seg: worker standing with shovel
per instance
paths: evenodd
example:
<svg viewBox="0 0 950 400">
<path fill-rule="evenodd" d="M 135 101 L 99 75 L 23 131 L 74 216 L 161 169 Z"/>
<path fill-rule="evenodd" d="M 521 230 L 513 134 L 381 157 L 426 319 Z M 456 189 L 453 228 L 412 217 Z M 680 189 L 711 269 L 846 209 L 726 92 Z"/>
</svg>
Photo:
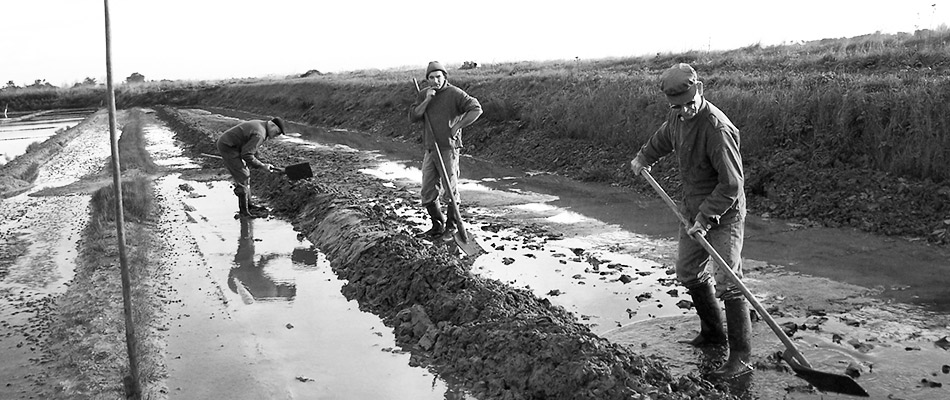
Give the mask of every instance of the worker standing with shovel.
<svg viewBox="0 0 950 400">
<path fill-rule="evenodd" d="M 679 63 L 666 70 L 660 77 L 660 88 L 671 105 L 666 120 L 643 146 L 630 164 L 634 172 L 638 174 L 672 151 L 677 155 L 683 187 L 683 213 L 692 223 L 691 227 L 680 227 L 676 272 L 678 280 L 688 289 L 700 320 L 699 336 L 685 342 L 695 346 L 722 345 L 728 343 L 729 357 L 723 365 L 710 373 L 710 378 L 727 379 L 737 377 L 753 371 L 749 361 L 751 350 L 751 323 L 748 303 L 743 294 L 723 269 L 730 268 L 740 279 L 742 275 L 741 257 L 746 213 L 746 204 L 739 132 L 722 111 L 703 97 L 703 84 L 690 64 Z M 721 255 L 727 266 L 709 262 L 709 253 L 693 237 L 694 233 L 703 236 Z M 717 297 L 721 298 L 725 305 L 726 333 L 723 329 L 723 315 Z"/>
<path fill-rule="evenodd" d="M 270 164 L 266 164 L 257 159 L 256 155 L 261 145 L 267 140 L 278 136 L 285 132 L 285 121 L 278 116 L 269 120 L 252 120 L 243 122 L 225 131 L 218 139 L 216 144 L 220 155 L 226 167 L 232 176 L 234 187 L 234 194 L 238 197 L 239 213 L 240 217 L 254 218 L 262 216 L 267 212 L 266 208 L 254 205 L 251 200 L 249 167 L 265 170 L 271 172 L 283 172 L 283 169 Z"/>
<path fill-rule="evenodd" d="M 459 195 L 457 189 L 457 181 L 459 173 L 459 150 L 462 146 L 461 130 L 470 125 L 482 114 L 482 108 L 478 100 L 447 81 L 447 72 L 439 61 L 431 61 L 426 68 L 426 76 L 429 86 L 419 91 L 415 101 L 409 109 L 409 122 L 424 122 L 424 139 L 425 153 L 422 166 L 421 202 L 429 214 L 432 222 L 432 227 L 421 235 L 434 239 L 440 237 L 447 242 L 453 240 L 458 230 L 456 218 L 459 214 Z M 439 201 L 440 193 L 448 208 L 446 214 L 442 213 Z M 444 171 L 447 188 L 443 186 L 440 170 Z"/>
</svg>

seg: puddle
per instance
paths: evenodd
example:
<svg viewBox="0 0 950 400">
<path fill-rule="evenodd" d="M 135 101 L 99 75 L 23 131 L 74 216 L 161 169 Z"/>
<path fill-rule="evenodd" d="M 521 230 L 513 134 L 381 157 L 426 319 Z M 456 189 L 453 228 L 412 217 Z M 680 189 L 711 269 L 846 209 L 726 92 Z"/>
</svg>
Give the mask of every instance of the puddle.
<svg viewBox="0 0 950 400">
<path fill-rule="evenodd" d="M 489 252 L 476 260 L 473 269 L 476 273 L 519 287 L 529 289 L 539 298 L 546 298 L 572 312 L 595 333 L 603 333 L 622 326 L 647 319 L 682 314 L 688 312 L 676 304 L 689 297 L 677 284 L 670 268 L 629 254 L 644 247 L 655 250 L 654 240 L 621 230 L 567 209 L 548 204 L 559 199 L 555 196 L 516 190 L 502 191 L 489 186 L 511 186 L 513 178 L 486 178 L 481 180 L 459 179 L 460 196 L 480 206 L 467 209 L 473 216 L 465 228 Z M 573 232 L 584 231 L 590 234 L 563 238 L 538 237 L 507 229 L 497 230 L 480 221 L 490 216 L 503 216 L 524 221 L 542 223 L 557 233 L 561 225 Z M 397 184 L 418 186 L 421 181 L 421 170 L 405 163 L 386 160 L 379 157 L 379 165 L 359 171 Z M 397 214 L 407 218 L 418 227 L 429 227 L 428 215 L 418 206 L 404 205 L 396 208 Z"/>
<path fill-rule="evenodd" d="M 411 355 L 396 346 L 393 332 L 377 316 L 361 311 L 357 302 L 347 300 L 340 292 L 345 282 L 337 279 L 325 257 L 294 231 L 291 223 L 273 218 L 249 220 L 233 219 L 237 204 L 228 181 L 197 182 L 169 174 L 156 183 L 166 209 L 159 224 L 164 233 L 164 254 L 160 255 L 172 278 L 169 306 L 168 348 L 169 398 L 213 398 L 246 399 L 273 398 L 376 398 L 399 399 L 465 399 L 469 397 L 426 369 L 412 366 Z M 147 129 L 151 148 L 173 149 L 169 132 L 163 128 Z M 178 157 L 168 150 L 167 156 Z"/>
</svg>

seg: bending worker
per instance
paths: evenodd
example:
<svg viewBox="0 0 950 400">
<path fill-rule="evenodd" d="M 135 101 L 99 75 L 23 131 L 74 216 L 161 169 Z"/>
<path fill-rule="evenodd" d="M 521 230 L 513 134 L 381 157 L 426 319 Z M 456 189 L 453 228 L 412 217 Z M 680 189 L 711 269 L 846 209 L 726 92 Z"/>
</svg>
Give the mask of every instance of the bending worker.
<svg viewBox="0 0 950 400">
<path fill-rule="evenodd" d="M 283 119 L 278 116 L 267 121 L 261 120 L 250 120 L 239 124 L 225 131 L 217 140 L 217 148 L 233 180 L 235 194 L 238 198 L 239 216 L 255 218 L 266 212 L 266 208 L 254 205 L 251 200 L 249 167 L 266 170 L 270 172 L 282 172 L 282 169 L 270 164 L 263 163 L 255 157 L 263 142 L 284 133 L 285 123 Z"/>
<path fill-rule="evenodd" d="M 474 122 L 483 112 L 478 100 L 447 81 L 447 74 L 441 63 L 433 61 L 427 65 L 426 76 L 429 86 L 418 93 L 415 103 L 410 107 L 409 114 L 410 122 L 424 121 L 424 139 L 425 153 L 422 166 L 422 177 L 421 200 L 432 220 L 432 228 L 422 235 L 435 239 L 441 235 L 443 240 L 451 240 L 458 229 L 453 217 L 459 204 L 457 181 L 459 173 L 459 150 L 462 146 L 461 130 Z M 438 166 L 439 158 L 435 153 L 437 143 L 450 188 L 442 188 L 441 178 Z M 449 207 L 447 211 L 448 219 L 443 215 L 439 201 L 440 193 Z"/>
<path fill-rule="evenodd" d="M 673 151 L 677 155 L 683 187 L 683 205 L 686 217 L 692 217 L 693 224 L 690 228 L 680 227 L 676 272 L 678 280 L 688 289 L 700 320 L 700 335 L 686 343 L 696 346 L 721 346 L 728 342 L 729 358 L 723 365 L 710 373 L 712 378 L 729 379 L 752 371 L 749 361 L 751 350 L 751 323 L 748 303 L 739 288 L 727 276 L 723 268 L 731 268 L 737 276 L 742 277 L 741 259 L 746 211 L 742 159 L 739 150 L 740 139 L 739 132 L 722 111 L 703 97 L 703 84 L 690 64 L 679 63 L 666 70 L 660 77 L 660 88 L 667 97 L 670 107 L 666 120 L 643 146 L 630 164 L 634 172 L 639 175 L 643 169 L 649 169 L 657 160 Z M 704 248 L 690 236 L 696 233 L 703 235 L 729 265 L 712 265 L 708 268 L 709 256 Z M 716 297 L 724 301 L 727 333 L 723 331 L 723 314 Z"/>
</svg>

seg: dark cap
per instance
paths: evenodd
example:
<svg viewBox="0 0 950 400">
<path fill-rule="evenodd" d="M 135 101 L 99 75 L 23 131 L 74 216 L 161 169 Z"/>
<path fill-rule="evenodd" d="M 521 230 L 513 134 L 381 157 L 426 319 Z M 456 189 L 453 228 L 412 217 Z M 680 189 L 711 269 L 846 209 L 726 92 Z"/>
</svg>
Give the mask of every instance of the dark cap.
<svg viewBox="0 0 950 400">
<path fill-rule="evenodd" d="M 434 71 L 438 70 L 443 72 L 443 74 L 447 76 L 447 73 L 443 66 L 440 62 L 436 61 L 430 61 L 427 67 L 425 76 L 428 78 L 429 74 Z"/>
<path fill-rule="evenodd" d="M 660 88 L 671 103 L 678 104 L 685 103 L 694 97 L 696 93 L 698 80 L 696 71 L 688 64 L 684 63 L 677 63 L 662 73 L 660 80 Z"/>
<path fill-rule="evenodd" d="M 285 121 L 280 117 L 275 117 L 270 120 L 279 128 L 280 134 L 284 134 L 285 132 Z"/>
</svg>

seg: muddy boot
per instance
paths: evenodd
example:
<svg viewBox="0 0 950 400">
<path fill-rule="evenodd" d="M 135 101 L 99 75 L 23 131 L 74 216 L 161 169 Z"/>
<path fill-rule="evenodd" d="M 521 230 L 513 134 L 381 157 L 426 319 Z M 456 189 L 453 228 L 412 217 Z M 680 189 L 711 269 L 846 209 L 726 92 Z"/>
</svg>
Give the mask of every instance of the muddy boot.
<svg viewBox="0 0 950 400">
<path fill-rule="evenodd" d="M 447 212 L 448 216 L 447 219 L 442 236 L 442 241 L 453 241 L 458 230 L 457 225 L 455 220 L 455 216 L 457 213 L 457 209 L 455 204 L 449 204 L 447 207 Z"/>
<path fill-rule="evenodd" d="M 436 202 L 431 202 L 426 204 L 424 204 L 432 222 L 432 226 L 429 230 L 418 235 L 418 237 L 431 239 L 440 237 L 444 231 L 445 217 L 442 213 L 439 204 Z"/>
<path fill-rule="evenodd" d="M 700 332 L 696 337 L 691 340 L 680 341 L 680 343 L 685 343 L 696 347 L 715 346 L 725 345 L 727 341 L 726 334 L 723 327 L 723 315 L 718 301 L 715 296 L 713 285 L 708 282 L 704 282 L 688 289 L 700 320 Z"/>
<path fill-rule="evenodd" d="M 243 218 L 257 218 L 261 216 L 257 213 L 249 210 L 248 203 L 248 199 L 246 195 L 237 195 L 238 199 L 239 207 L 239 216 Z"/>
<path fill-rule="evenodd" d="M 709 379 L 732 379 L 752 372 L 753 368 L 749 362 L 751 351 L 751 322 L 748 302 L 743 298 L 726 300 L 725 304 L 729 349 L 730 354 L 726 363 L 709 374 Z"/>
</svg>

